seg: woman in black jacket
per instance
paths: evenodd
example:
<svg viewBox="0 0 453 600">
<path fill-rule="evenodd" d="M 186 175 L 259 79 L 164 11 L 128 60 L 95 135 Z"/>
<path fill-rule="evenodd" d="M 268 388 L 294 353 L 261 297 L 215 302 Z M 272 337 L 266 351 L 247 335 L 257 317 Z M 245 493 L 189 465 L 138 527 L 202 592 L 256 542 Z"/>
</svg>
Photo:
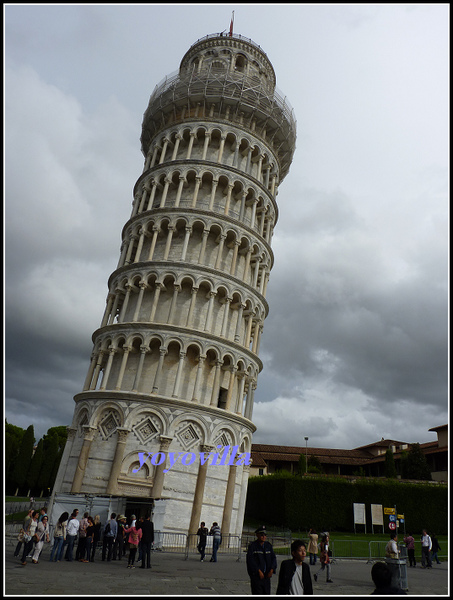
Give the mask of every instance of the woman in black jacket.
<svg viewBox="0 0 453 600">
<path fill-rule="evenodd" d="M 282 562 L 280 567 L 278 580 L 277 595 L 313 595 L 313 590 L 309 565 L 304 562 L 306 555 L 306 546 L 304 541 L 300 540 L 294 540 L 291 545 L 291 553 L 293 558 Z"/>
</svg>

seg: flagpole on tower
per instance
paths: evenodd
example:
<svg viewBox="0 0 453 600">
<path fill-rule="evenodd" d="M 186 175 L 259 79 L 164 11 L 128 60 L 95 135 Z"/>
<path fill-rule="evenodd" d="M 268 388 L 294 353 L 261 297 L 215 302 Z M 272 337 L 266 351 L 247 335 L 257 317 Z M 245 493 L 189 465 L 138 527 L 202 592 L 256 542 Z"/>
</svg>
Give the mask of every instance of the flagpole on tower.
<svg viewBox="0 0 453 600">
<path fill-rule="evenodd" d="M 230 26 L 229 36 L 232 36 L 233 34 L 234 15 L 234 11 L 233 10 L 232 14 Z"/>
</svg>

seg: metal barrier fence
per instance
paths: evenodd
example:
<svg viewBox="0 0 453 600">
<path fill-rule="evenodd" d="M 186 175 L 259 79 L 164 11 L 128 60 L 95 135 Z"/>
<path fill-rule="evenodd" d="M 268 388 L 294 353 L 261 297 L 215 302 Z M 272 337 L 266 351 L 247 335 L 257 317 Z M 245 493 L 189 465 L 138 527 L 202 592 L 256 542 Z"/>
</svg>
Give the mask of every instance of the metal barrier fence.
<svg viewBox="0 0 453 600">
<path fill-rule="evenodd" d="M 222 540 L 216 554 L 225 555 L 236 556 L 236 560 L 240 562 L 242 549 L 241 536 L 230 534 L 226 535 L 222 535 Z M 185 553 L 185 559 L 187 560 L 190 555 L 197 555 L 198 551 L 197 547 L 198 543 L 198 536 L 195 534 L 189 534 L 187 537 L 187 541 Z M 212 553 L 213 540 L 213 536 L 208 536 L 205 551 L 206 555 Z"/>
</svg>

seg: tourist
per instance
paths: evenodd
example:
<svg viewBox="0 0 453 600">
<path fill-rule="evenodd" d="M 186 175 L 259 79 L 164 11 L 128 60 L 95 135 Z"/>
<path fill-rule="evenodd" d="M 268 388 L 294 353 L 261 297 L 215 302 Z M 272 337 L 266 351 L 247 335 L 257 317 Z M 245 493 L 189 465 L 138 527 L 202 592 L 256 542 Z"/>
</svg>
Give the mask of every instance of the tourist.
<svg viewBox="0 0 453 600">
<path fill-rule="evenodd" d="M 412 567 L 416 567 L 415 550 L 415 540 L 411 533 L 410 533 L 405 537 L 404 538 L 404 542 L 406 543 L 407 555 L 409 559 L 409 566 Z"/>
<path fill-rule="evenodd" d="M 205 552 L 207 541 L 207 537 L 209 533 L 207 527 L 205 526 L 205 522 L 201 522 L 200 527 L 197 532 L 197 535 L 199 538 L 197 549 L 201 556 L 200 561 L 203 562 L 205 557 Z"/>
<path fill-rule="evenodd" d="M 104 529 L 103 545 L 102 554 L 102 561 L 105 561 L 106 557 L 108 562 L 112 559 L 113 544 L 117 536 L 118 529 L 116 519 L 116 513 L 111 513 L 111 518 L 107 522 Z"/>
<path fill-rule="evenodd" d="M 388 565 L 383 562 L 376 562 L 371 569 L 371 576 L 376 589 L 370 594 L 375 595 L 406 595 L 406 592 L 400 588 L 392 587 L 391 583 L 392 581 L 392 572 Z"/>
<path fill-rule="evenodd" d="M 441 548 L 438 542 L 437 538 L 433 533 L 431 536 L 432 545 L 431 550 L 431 562 L 433 562 L 435 558 L 437 564 L 441 564 L 438 557 L 438 551 L 442 549 Z"/>
<path fill-rule="evenodd" d="M 29 555 L 33 548 L 34 541 L 34 537 L 38 523 L 39 511 L 35 511 L 32 513 L 32 517 L 29 523 L 28 527 L 25 531 L 24 536 L 24 548 L 21 561 L 22 565 L 27 565 L 26 559 Z"/>
<path fill-rule="evenodd" d="M 151 520 L 151 514 L 148 512 L 146 515 L 141 527 L 142 534 L 140 543 L 141 553 L 141 559 L 142 563 L 140 568 L 151 568 L 151 551 L 152 545 L 154 541 L 154 526 Z M 146 566 L 144 565 L 146 560 Z"/>
<path fill-rule="evenodd" d="M 94 519 L 89 515 L 87 519 L 88 524 L 85 530 L 85 544 L 81 561 L 85 563 L 91 562 L 91 555 L 93 539 L 95 530 L 94 523 Z"/>
<path fill-rule="evenodd" d="M 219 526 L 217 522 L 214 522 L 210 530 L 209 535 L 213 535 L 213 545 L 212 554 L 210 562 L 217 562 L 217 552 L 221 542 L 221 531 Z"/>
<path fill-rule="evenodd" d="M 34 551 L 32 558 L 32 563 L 37 564 L 41 552 L 44 544 L 44 542 L 48 542 L 50 541 L 48 521 L 48 518 L 45 514 L 37 525 L 34 536 L 36 541 Z"/>
<path fill-rule="evenodd" d="M 28 513 L 24 520 L 23 525 L 18 535 L 18 542 L 14 553 L 14 557 L 18 557 L 22 546 L 25 542 L 24 535 L 28 528 L 32 520 L 32 516 L 35 511 L 31 508 Z"/>
<path fill-rule="evenodd" d="M 59 562 L 61 559 L 63 551 L 64 542 L 66 538 L 66 528 L 69 516 L 68 512 L 63 512 L 60 516 L 55 527 L 54 534 L 54 541 L 50 557 L 50 562 Z"/>
<path fill-rule="evenodd" d="M 390 535 L 390 539 L 387 544 L 385 550 L 385 552 L 386 558 L 390 558 L 395 559 L 399 557 L 399 552 L 397 542 L 398 538 L 397 537 L 397 533 L 393 532 Z"/>
<path fill-rule="evenodd" d="M 127 541 L 128 541 L 130 551 L 129 556 L 127 568 L 135 568 L 134 564 L 135 558 L 142 535 L 142 530 L 136 528 L 136 518 L 133 514 L 131 518 L 134 525 L 124 528 L 124 533 L 128 535 Z"/>
<path fill-rule="evenodd" d="M 90 562 L 94 562 L 94 560 L 96 549 L 101 537 L 101 522 L 100 515 L 95 515 L 94 520 L 94 529 L 92 543 L 91 555 L 89 558 Z"/>
<path fill-rule="evenodd" d="M 70 562 L 74 561 L 73 560 L 73 550 L 75 542 L 77 538 L 80 526 L 80 521 L 76 518 L 79 510 L 75 509 L 71 515 L 66 527 L 66 541 L 67 547 L 65 555 L 65 559 Z"/>
<path fill-rule="evenodd" d="M 309 537 L 308 552 L 310 559 L 310 565 L 315 565 L 317 557 L 318 551 L 318 535 L 312 527 L 309 531 Z"/>
<path fill-rule="evenodd" d="M 266 540 L 267 533 L 264 525 L 255 530 L 257 539 L 249 545 L 246 557 L 247 571 L 250 578 L 252 595 L 271 595 L 271 578 L 277 567 L 277 560 L 271 543 Z"/>
<path fill-rule="evenodd" d="M 283 561 L 280 566 L 277 591 L 277 595 L 313 595 L 313 590 L 309 565 L 304 562 L 307 552 L 305 542 L 301 540 L 294 540 L 291 545 L 291 553 L 293 558 Z"/>
<path fill-rule="evenodd" d="M 313 575 L 315 582 L 317 581 L 319 575 L 322 571 L 326 570 L 326 583 L 332 583 L 331 576 L 330 552 L 329 549 L 329 536 L 327 532 L 321 534 L 321 538 L 320 547 L 321 552 L 320 557 L 321 567 L 317 573 Z"/>
<path fill-rule="evenodd" d="M 88 526 L 88 519 L 89 513 L 85 512 L 81 521 L 80 522 L 79 533 L 79 537 L 77 549 L 76 554 L 76 560 L 84 562 L 85 557 L 86 535 L 86 530 Z"/>
<path fill-rule="evenodd" d="M 428 534 L 425 528 L 422 533 L 421 540 L 421 544 L 422 556 L 421 561 L 422 563 L 421 568 L 428 568 L 428 569 L 432 568 L 432 564 L 430 554 L 432 547 L 432 542 L 431 538 Z"/>
</svg>

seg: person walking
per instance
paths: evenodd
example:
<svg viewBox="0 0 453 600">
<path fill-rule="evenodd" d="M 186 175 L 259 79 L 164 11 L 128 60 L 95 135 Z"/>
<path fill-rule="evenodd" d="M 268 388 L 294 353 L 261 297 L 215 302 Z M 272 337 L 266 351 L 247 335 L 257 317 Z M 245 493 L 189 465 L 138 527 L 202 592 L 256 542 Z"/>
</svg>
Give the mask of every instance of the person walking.
<svg viewBox="0 0 453 600">
<path fill-rule="evenodd" d="M 208 535 L 213 535 L 213 545 L 212 554 L 210 562 L 217 562 L 217 552 L 221 542 L 221 531 L 219 526 L 217 522 L 214 522 Z"/>
<path fill-rule="evenodd" d="M 48 518 L 46 514 L 38 524 L 36 528 L 35 535 L 36 541 L 34 551 L 32 558 L 32 562 L 37 565 L 39 557 L 43 547 L 44 543 L 50 541 L 49 533 Z"/>
<path fill-rule="evenodd" d="M 328 533 L 323 533 L 321 538 L 320 547 L 321 552 L 320 557 L 321 568 L 319 569 L 317 573 L 312 576 L 317 583 L 318 576 L 322 571 L 326 570 L 326 583 L 333 583 L 331 576 L 331 568 L 329 552 L 329 537 Z"/>
<path fill-rule="evenodd" d="M 33 511 L 32 517 L 26 530 L 24 534 L 24 549 L 22 555 L 21 564 L 25 566 L 27 563 L 26 559 L 33 548 L 34 541 L 34 537 L 38 523 L 39 511 Z"/>
<path fill-rule="evenodd" d="M 15 549 L 14 557 L 18 557 L 22 546 L 25 542 L 24 535 L 28 528 L 31 522 L 33 513 L 36 512 L 31 508 L 30 508 L 27 515 L 24 520 L 23 525 L 18 535 L 18 542 Z"/>
<path fill-rule="evenodd" d="M 314 529 L 310 527 L 309 534 L 309 539 L 308 550 L 310 565 L 315 565 L 317 557 L 318 551 L 318 535 Z"/>
<path fill-rule="evenodd" d="M 68 512 L 63 512 L 60 516 L 55 527 L 54 534 L 54 541 L 51 552 L 50 558 L 50 562 L 60 562 L 62 554 L 64 542 L 66 538 L 66 528 L 69 516 Z"/>
<path fill-rule="evenodd" d="M 415 540 L 411 533 L 410 533 L 403 539 L 406 544 L 407 553 L 409 561 L 409 566 L 412 567 L 416 567 L 415 548 Z"/>
<path fill-rule="evenodd" d="M 246 559 L 247 571 L 250 578 L 251 588 L 252 595 L 271 595 L 271 578 L 277 569 L 277 560 L 271 543 L 266 540 L 267 533 L 264 525 L 255 530 L 256 540 L 250 543 L 247 552 Z"/>
<path fill-rule="evenodd" d="M 140 540 L 141 552 L 141 561 L 142 563 L 140 568 L 151 568 L 151 551 L 152 545 L 154 541 L 154 526 L 151 520 L 151 514 L 147 512 L 144 520 L 141 526 L 142 535 Z"/>
<path fill-rule="evenodd" d="M 201 556 L 200 562 L 203 562 L 205 557 L 205 550 L 207 542 L 207 537 L 209 533 L 207 527 L 205 526 L 205 522 L 201 522 L 200 527 L 197 532 L 197 536 L 199 537 L 199 543 L 198 541 L 197 549 Z"/>
<path fill-rule="evenodd" d="M 432 569 L 432 564 L 430 554 L 432 547 L 432 542 L 431 538 L 428 534 L 425 528 L 422 533 L 421 540 L 421 544 L 422 556 L 421 561 L 422 563 L 421 568 L 425 568 Z"/>
<path fill-rule="evenodd" d="M 278 580 L 277 595 L 313 595 L 313 590 L 310 569 L 308 565 L 304 562 L 307 552 L 305 542 L 301 540 L 294 540 L 291 545 L 291 553 L 293 558 L 283 561 L 280 567 Z"/>
<path fill-rule="evenodd" d="M 441 564 L 438 557 L 438 551 L 442 549 L 441 548 L 435 535 L 436 534 L 432 534 L 431 537 L 432 544 L 431 551 L 431 562 L 435 561 L 433 560 L 435 559 L 437 564 Z"/>
</svg>

